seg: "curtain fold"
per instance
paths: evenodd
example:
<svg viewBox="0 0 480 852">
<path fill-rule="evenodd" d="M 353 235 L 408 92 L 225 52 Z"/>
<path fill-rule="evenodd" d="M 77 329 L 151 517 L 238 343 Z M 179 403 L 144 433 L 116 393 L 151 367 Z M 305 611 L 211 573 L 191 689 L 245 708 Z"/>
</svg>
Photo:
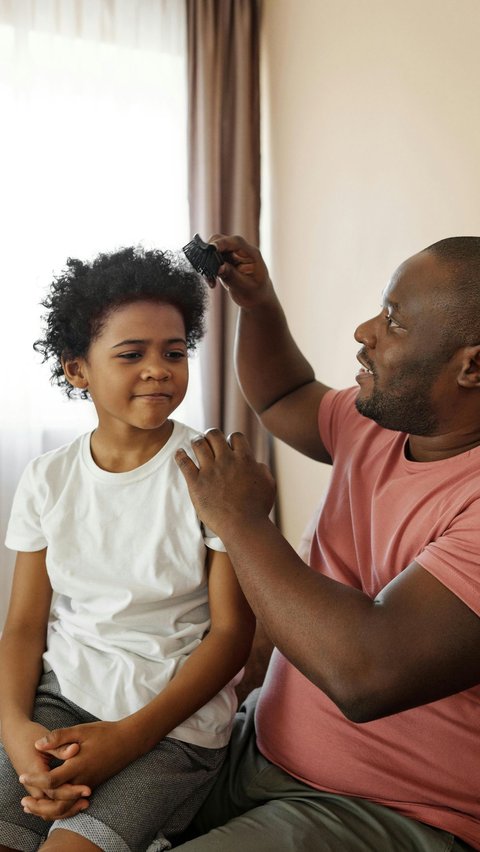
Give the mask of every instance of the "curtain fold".
<svg viewBox="0 0 480 852">
<path fill-rule="evenodd" d="M 191 233 L 198 232 L 205 240 L 214 233 L 240 234 L 255 245 L 259 244 L 260 194 L 260 113 L 259 76 L 260 0 L 186 0 L 187 6 L 189 193 Z M 212 292 L 207 334 L 201 350 L 202 387 L 207 425 L 219 426 L 225 433 L 240 430 L 246 435 L 258 460 L 269 462 L 269 442 L 267 434 L 245 401 L 237 383 L 233 366 L 233 354 L 237 309 L 223 289 L 217 286 Z M 254 688 L 262 684 L 273 645 L 258 623 L 254 643 L 244 678 L 237 689 L 240 702 Z"/>
<path fill-rule="evenodd" d="M 255 245 L 259 244 L 260 194 L 260 129 L 259 52 L 260 0 L 187 0 L 189 194 L 191 231 L 199 233 L 205 240 L 214 233 L 240 234 Z M 212 292 L 207 335 L 201 355 L 205 412 L 208 425 L 219 426 L 225 432 L 240 430 L 246 434 L 258 460 L 268 460 L 268 440 L 265 431 L 247 405 L 238 387 L 233 368 L 233 350 L 237 309 L 220 286 Z"/>
</svg>

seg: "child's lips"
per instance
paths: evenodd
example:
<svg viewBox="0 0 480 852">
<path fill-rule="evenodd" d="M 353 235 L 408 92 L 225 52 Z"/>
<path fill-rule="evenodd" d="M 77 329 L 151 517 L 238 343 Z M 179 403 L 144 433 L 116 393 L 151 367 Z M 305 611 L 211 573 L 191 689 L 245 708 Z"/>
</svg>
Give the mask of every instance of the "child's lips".
<svg viewBox="0 0 480 852">
<path fill-rule="evenodd" d="M 155 392 L 147 394 L 138 394 L 134 395 L 134 398 L 141 399 L 148 401 L 156 401 L 171 400 L 173 394 L 164 392 Z"/>
</svg>

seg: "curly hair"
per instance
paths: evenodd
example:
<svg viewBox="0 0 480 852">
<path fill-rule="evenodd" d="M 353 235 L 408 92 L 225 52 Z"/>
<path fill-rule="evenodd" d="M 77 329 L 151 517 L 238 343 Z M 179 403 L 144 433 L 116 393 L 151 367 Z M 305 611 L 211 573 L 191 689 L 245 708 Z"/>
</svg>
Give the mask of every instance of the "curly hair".
<svg viewBox="0 0 480 852">
<path fill-rule="evenodd" d="M 207 290 L 205 282 L 198 274 L 186 267 L 176 254 L 157 250 L 145 250 L 140 247 L 128 247 L 112 253 L 101 253 L 91 262 L 83 262 L 79 259 L 69 258 L 62 273 L 54 278 L 49 293 L 41 303 L 48 311 L 42 318 L 45 324 L 44 335 L 33 344 L 34 349 L 43 355 L 43 362 L 51 361 L 51 382 L 59 385 L 70 398 L 74 389 L 63 373 L 62 359 L 71 360 L 77 357 L 86 357 L 91 344 L 99 335 L 110 313 L 119 306 L 141 300 L 150 300 L 172 305 L 178 309 L 185 323 L 187 347 L 192 352 L 204 333 L 204 318 L 207 305 Z M 83 391 L 80 396 L 87 399 L 87 394 Z"/>
</svg>

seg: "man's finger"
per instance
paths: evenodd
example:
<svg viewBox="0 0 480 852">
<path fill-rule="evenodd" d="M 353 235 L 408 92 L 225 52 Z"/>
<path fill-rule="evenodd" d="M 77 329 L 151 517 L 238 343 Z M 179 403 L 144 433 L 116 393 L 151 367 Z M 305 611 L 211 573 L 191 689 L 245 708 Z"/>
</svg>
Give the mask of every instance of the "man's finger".
<svg viewBox="0 0 480 852">
<path fill-rule="evenodd" d="M 197 447 L 205 452 L 208 450 L 215 458 L 230 452 L 231 448 L 224 434 L 220 429 L 214 427 L 206 430 L 203 436 L 203 443 L 192 442 L 192 445 L 197 455 Z"/>
<path fill-rule="evenodd" d="M 253 455 L 249 442 L 245 435 L 242 433 L 237 431 L 229 434 L 227 438 L 227 442 L 231 449 L 237 452 L 251 456 Z"/>
<path fill-rule="evenodd" d="M 198 466 L 186 452 L 183 448 L 176 451 L 175 456 L 175 460 L 189 487 L 194 485 L 198 478 L 200 470 L 213 460 L 215 456 L 214 450 L 210 438 L 205 434 L 200 434 L 192 439 L 191 444 L 198 463 Z M 222 434 L 223 442 L 226 444 Z"/>
<path fill-rule="evenodd" d="M 209 238 L 208 242 L 214 245 L 220 253 L 231 253 L 244 252 L 246 256 L 250 256 L 248 254 L 254 247 L 250 246 L 243 237 L 236 235 L 214 235 Z"/>
<path fill-rule="evenodd" d="M 184 449 L 180 447 L 175 454 L 175 461 L 186 481 L 188 486 L 196 481 L 199 472 L 197 467 L 193 461 L 188 455 Z"/>
</svg>

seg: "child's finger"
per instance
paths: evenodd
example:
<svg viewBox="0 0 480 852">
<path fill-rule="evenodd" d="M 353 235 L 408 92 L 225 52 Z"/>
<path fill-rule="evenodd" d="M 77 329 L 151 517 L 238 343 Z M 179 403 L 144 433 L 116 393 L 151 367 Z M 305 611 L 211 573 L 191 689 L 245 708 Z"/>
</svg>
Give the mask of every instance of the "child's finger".
<svg viewBox="0 0 480 852">
<path fill-rule="evenodd" d="M 75 800 L 82 798 L 89 797 L 91 794 L 91 789 L 85 785 L 75 785 L 66 783 L 57 788 L 46 789 L 42 792 L 51 800 L 64 801 Z"/>
<path fill-rule="evenodd" d="M 21 801 L 24 812 L 38 816 L 43 819 L 54 821 L 55 819 L 71 817 L 88 808 L 89 804 L 88 800 L 84 798 L 78 799 L 74 801 L 63 801 L 59 800 L 55 801 L 48 798 L 37 799 L 30 797 L 24 797 Z"/>
<path fill-rule="evenodd" d="M 81 731 L 78 730 L 78 726 L 73 726 L 70 728 L 61 728 L 51 731 L 46 735 L 35 742 L 35 747 L 39 750 L 44 752 L 63 747 L 67 747 L 73 745 L 78 745 L 77 738 L 81 739 Z"/>
<path fill-rule="evenodd" d="M 35 745 L 38 750 L 57 758 L 61 760 L 66 760 L 76 755 L 80 750 L 80 745 L 77 743 L 71 743 L 57 748 L 49 747 L 49 743 L 44 743 L 40 745 L 36 743 Z"/>
<path fill-rule="evenodd" d="M 71 784 L 74 780 L 75 772 L 71 764 L 67 762 L 54 769 L 43 772 L 34 772 L 21 774 L 19 778 L 20 783 L 24 785 L 33 786 L 42 790 L 50 790 L 57 789 L 67 784 Z M 84 784 L 79 786 L 83 789 L 88 789 Z"/>
</svg>

